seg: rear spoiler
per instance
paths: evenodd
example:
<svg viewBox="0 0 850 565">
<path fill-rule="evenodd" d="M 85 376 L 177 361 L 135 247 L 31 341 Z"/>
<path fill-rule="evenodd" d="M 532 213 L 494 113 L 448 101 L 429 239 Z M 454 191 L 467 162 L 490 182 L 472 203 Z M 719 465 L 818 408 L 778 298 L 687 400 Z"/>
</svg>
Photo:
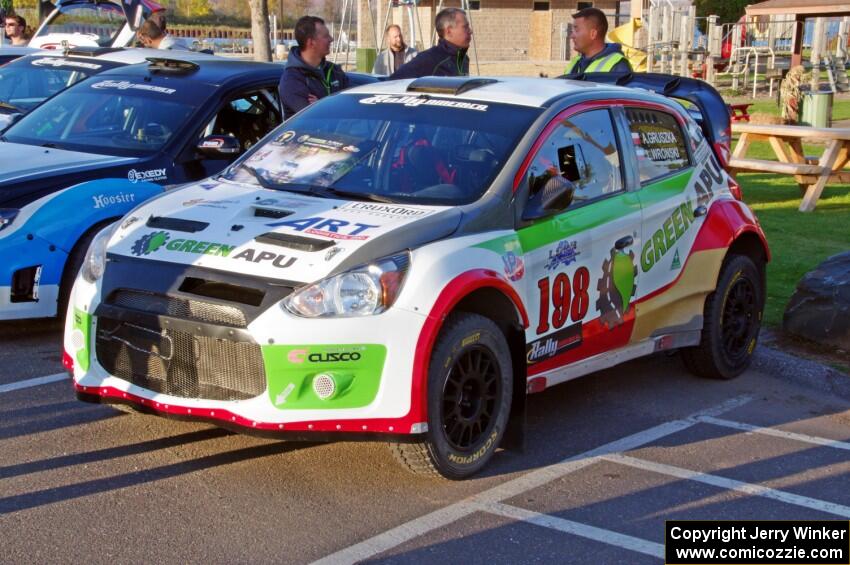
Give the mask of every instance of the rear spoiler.
<svg viewBox="0 0 850 565">
<path fill-rule="evenodd" d="M 731 139 L 731 117 L 729 107 L 714 87 L 702 80 L 657 73 L 584 73 L 573 75 L 564 75 L 559 78 L 592 82 L 644 89 L 668 97 L 688 101 L 696 106 L 700 115 L 695 117 L 707 138 L 724 165 L 728 162 Z"/>
</svg>

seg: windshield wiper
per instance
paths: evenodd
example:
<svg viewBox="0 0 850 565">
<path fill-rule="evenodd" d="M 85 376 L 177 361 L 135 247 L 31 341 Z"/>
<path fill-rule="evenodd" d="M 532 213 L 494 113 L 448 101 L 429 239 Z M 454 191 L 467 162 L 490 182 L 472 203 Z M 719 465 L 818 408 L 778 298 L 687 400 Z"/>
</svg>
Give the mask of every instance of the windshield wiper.
<svg viewBox="0 0 850 565">
<path fill-rule="evenodd" d="M 242 163 L 241 168 L 249 172 L 258 182 L 263 188 L 274 190 L 279 190 L 280 186 L 270 182 L 266 179 L 255 169 Z"/>
<path fill-rule="evenodd" d="M 57 144 L 56 144 L 52 142 L 47 142 L 42 144 L 39 146 L 46 148 L 57 148 Z"/>
</svg>

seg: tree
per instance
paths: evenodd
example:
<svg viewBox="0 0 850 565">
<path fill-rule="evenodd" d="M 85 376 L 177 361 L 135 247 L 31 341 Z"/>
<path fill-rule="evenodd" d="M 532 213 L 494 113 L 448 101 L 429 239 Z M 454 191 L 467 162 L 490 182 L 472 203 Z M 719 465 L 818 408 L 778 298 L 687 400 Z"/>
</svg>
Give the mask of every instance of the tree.
<svg viewBox="0 0 850 565">
<path fill-rule="evenodd" d="M 722 2 L 718 2 L 715 0 L 695 0 L 696 14 L 698 18 L 703 18 L 711 15 L 715 15 L 719 16 L 719 24 L 736 22 L 744 15 L 746 6 L 754 2 L 751 0 L 726 0 Z M 705 20 L 699 20 L 700 30 L 705 31 Z"/>
<path fill-rule="evenodd" d="M 270 38 L 269 17 L 268 0 L 249 0 L 251 15 L 251 20 L 252 36 L 254 48 L 254 59 L 257 61 L 271 61 L 271 51 Z"/>
</svg>

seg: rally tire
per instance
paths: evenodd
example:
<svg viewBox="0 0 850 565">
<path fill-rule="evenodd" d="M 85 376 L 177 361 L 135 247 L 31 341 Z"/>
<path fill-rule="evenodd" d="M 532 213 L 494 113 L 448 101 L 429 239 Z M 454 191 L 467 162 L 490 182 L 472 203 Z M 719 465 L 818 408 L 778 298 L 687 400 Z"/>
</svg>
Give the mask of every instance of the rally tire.
<svg viewBox="0 0 850 565">
<path fill-rule="evenodd" d="M 90 245 L 94 238 L 102 229 L 117 220 L 115 217 L 107 220 L 100 222 L 90 228 L 83 234 L 77 242 L 69 255 L 64 267 L 59 289 L 59 295 L 56 315 L 61 321 L 65 318 L 70 299 L 72 288 L 84 261 Z"/>
<path fill-rule="evenodd" d="M 493 321 L 481 315 L 461 312 L 449 315 L 438 337 L 430 358 L 428 377 L 428 398 L 429 430 L 423 442 L 391 444 L 391 449 L 397 460 L 414 474 L 458 480 L 464 479 L 480 471 L 494 455 L 504 434 L 510 412 L 513 374 L 509 347 L 504 334 Z"/>
<path fill-rule="evenodd" d="M 764 292 L 763 269 L 759 269 L 751 258 L 741 255 L 731 255 L 724 263 L 716 290 L 707 298 L 704 311 L 704 322 L 700 345 L 682 349 L 681 355 L 687 370 L 700 377 L 727 380 L 737 377 L 748 368 L 751 363 L 761 324 L 764 302 Z"/>
</svg>

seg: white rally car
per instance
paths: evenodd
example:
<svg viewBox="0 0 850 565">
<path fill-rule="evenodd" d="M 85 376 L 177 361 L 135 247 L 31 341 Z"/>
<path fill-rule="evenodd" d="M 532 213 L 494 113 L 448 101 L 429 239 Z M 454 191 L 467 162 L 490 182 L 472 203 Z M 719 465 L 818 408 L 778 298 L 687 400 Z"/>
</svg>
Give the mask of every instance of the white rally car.
<svg viewBox="0 0 850 565">
<path fill-rule="evenodd" d="M 569 80 L 433 78 L 372 84 L 320 100 L 278 128 L 219 176 L 155 197 L 95 238 L 73 291 L 66 328 L 64 361 L 81 400 L 116 404 L 163 416 L 212 422 L 238 431 L 298 439 L 388 439 L 399 460 L 414 471 L 461 479 L 481 469 L 501 444 L 508 448 L 521 436 L 526 394 L 656 351 L 680 349 L 687 367 L 704 376 L 730 379 L 748 367 L 758 334 L 764 297 L 764 270 L 769 254 L 763 233 L 722 165 L 728 154 L 728 112 L 714 90 L 687 79 L 634 75 L 632 88 Z M 688 99 L 689 109 L 649 89 Z"/>
</svg>

